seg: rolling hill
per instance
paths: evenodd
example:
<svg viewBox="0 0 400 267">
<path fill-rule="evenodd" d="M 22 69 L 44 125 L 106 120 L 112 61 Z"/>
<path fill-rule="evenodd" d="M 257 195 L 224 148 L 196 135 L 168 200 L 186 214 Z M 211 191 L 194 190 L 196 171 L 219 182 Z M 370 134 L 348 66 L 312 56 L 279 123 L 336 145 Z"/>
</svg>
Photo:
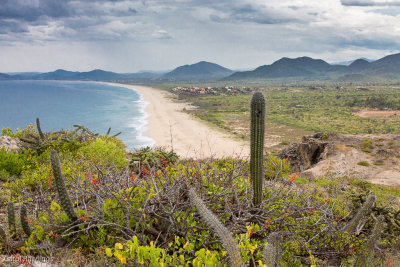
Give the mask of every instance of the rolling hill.
<svg viewBox="0 0 400 267">
<path fill-rule="evenodd" d="M 359 81 L 360 78 L 369 80 L 377 78 L 400 79 L 400 53 L 398 54 L 389 55 L 376 61 L 370 62 L 364 59 L 360 59 L 353 61 L 349 66 L 341 65 L 332 65 L 320 59 L 314 59 L 307 57 L 302 57 L 291 59 L 285 57 L 269 65 L 264 65 L 257 68 L 252 71 L 236 72 L 222 80 L 229 81 L 256 79 L 259 80 L 265 79 L 286 78 L 335 80 L 340 81 L 349 81 L 353 77 L 357 77 Z"/>
<path fill-rule="evenodd" d="M 214 63 L 203 61 L 190 65 L 186 65 L 178 67 L 170 72 L 163 75 L 163 78 L 170 80 L 188 80 L 193 79 L 197 80 L 216 79 L 225 77 L 233 73 L 233 71 Z"/>
</svg>

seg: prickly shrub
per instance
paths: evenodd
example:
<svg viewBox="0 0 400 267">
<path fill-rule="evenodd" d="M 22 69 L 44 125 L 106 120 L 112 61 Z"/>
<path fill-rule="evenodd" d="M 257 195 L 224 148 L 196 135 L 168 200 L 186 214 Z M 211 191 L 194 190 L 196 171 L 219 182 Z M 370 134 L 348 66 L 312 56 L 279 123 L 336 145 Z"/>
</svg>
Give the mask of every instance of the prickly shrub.
<svg viewBox="0 0 400 267">
<path fill-rule="evenodd" d="M 265 122 L 265 100 L 263 94 L 260 92 L 255 92 L 252 97 L 251 102 L 251 123 L 250 128 L 251 132 L 250 135 L 250 173 L 252 181 L 253 189 L 253 204 L 258 205 L 262 200 L 262 190 L 264 174 L 264 144 Z"/>
<path fill-rule="evenodd" d="M 65 186 L 64 180 L 61 169 L 58 153 L 53 149 L 50 154 L 51 163 L 56 190 L 58 194 L 59 199 L 61 206 L 68 216 L 71 221 L 75 221 L 78 219 L 72 204 Z"/>
</svg>

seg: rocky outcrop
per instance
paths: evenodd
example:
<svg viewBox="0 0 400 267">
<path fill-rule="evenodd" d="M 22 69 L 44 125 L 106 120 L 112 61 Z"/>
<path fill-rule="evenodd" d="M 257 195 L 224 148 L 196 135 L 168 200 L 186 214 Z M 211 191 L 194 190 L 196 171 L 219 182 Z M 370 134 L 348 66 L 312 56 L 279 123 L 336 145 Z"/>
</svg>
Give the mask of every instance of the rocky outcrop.
<svg viewBox="0 0 400 267">
<path fill-rule="evenodd" d="M 22 152 L 23 147 L 23 143 L 17 138 L 12 138 L 8 136 L 0 136 L 0 149 L 5 148 L 5 151 L 18 152 L 16 153 Z"/>
<path fill-rule="evenodd" d="M 373 183 L 389 185 L 400 185 L 400 135 L 396 134 L 380 134 L 376 135 L 366 134 L 351 135 L 347 134 L 328 134 L 318 133 L 312 136 L 305 136 L 300 143 L 293 143 L 281 151 L 278 156 L 283 159 L 289 158 L 291 168 L 293 172 L 299 172 L 301 176 L 308 178 L 328 177 L 350 177 L 367 180 Z"/>
<path fill-rule="evenodd" d="M 301 143 L 293 143 L 281 151 L 278 156 L 283 159 L 289 158 L 292 171 L 297 172 L 301 172 L 308 169 L 312 166 L 325 158 L 327 153 L 327 149 L 326 149 L 329 144 L 328 140 L 328 134 L 318 133 L 312 136 L 304 136 Z"/>
</svg>

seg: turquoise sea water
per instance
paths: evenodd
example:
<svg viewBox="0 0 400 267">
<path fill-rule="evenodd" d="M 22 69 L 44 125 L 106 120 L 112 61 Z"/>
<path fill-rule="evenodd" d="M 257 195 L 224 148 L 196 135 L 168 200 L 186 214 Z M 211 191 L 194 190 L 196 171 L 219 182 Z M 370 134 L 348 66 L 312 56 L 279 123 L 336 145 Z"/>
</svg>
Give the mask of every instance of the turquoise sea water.
<svg viewBox="0 0 400 267">
<path fill-rule="evenodd" d="M 74 124 L 82 125 L 96 132 L 105 134 L 110 126 L 112 135 L 120 131 L 123 133 L 119 136 L 131 150 L 153 144 L 153 140 L 145 136 L 148 121 L 145 109 L 147 104 L 137 92 L 127 88 L 100 83 L 90 82 L 55 81 L 0 81 L 0 128 L 22 129 L 28 125 L 35 123 L 36 117 L 40 118 L 42 129 L 45 131 L 67 129 L 71 129 Z"/>
</svg>

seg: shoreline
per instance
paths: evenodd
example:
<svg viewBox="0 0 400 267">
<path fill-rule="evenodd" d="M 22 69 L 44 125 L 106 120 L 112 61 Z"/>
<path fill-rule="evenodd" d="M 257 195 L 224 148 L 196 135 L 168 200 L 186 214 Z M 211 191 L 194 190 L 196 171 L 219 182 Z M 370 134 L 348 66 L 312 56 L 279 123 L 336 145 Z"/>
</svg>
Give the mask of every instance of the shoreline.
<svg viewBox="0 0 400 267">
<path fill-rule="evenodd" d="M 189 103 L 176 103 L 167 98 L 173 95 L 166 91 L 146 86 L 115 83 L 107 83 L 115 86 L 124 87 L 138 92 L 148 104 L 146 108 L 146 112 L 149 117 L 147 135 L 154 140 L 156 146 L 174 150 L 181 158 L 193 158 L 197 159 L 215 157 L 219 158 L 224 157 L 247 157 L 249 154 L 249 146 L 248 142 L 235 140 L 233 136 L 227 133 L 223 133 L 211 128 L 199 119 L 195 118 L 189 114 L 182 112 L 184 108 L 190 108 Z"/>
</svg>

